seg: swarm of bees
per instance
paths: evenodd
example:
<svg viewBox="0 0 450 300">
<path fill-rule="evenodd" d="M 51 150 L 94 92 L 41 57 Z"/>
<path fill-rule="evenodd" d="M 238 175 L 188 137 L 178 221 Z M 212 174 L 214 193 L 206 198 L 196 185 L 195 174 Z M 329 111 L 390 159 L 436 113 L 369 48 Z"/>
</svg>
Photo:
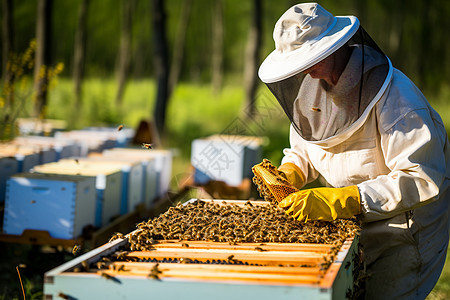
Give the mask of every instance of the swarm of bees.
<svg viewBox="0 0 450 300">
<path fill-rule="evenodd" d="M 268 201 L 274 205 L 277 205 L 279 202 L 290 194 L 298 191 L 298 189 L 292 185 L 286 180 L 278 169 L 268 160 L 264 159 L 260 164 L 256 165 L 252 168 L 254 175 L 253 180 L 261 197 Z"/>
<path fill-rule="evenodd" d="M 156 240 L 171 240 L 169 239 L 226 242 L 233 244 L 245 242 L 262 243 L 266 242 L 289 243 L 322 243 L 331 244 L 342 243 L 346 238 L 354 236 L 359 229 L 358 223 L 355 219 L 345 220 L 337 220 L 330 222 L 313 221 L 305 223 L 299 222 L 288 216 L 284 210 L 273 205 L 253 205 L 249 202 L 242 206 L 234 204 L 197 201 L 185 205 L 179 204 L 157 217 L 137 224 L 137 229 L 129 235 L 129 250 L 134 251 L 142 251 L 151 250 Z"/>
</svg>

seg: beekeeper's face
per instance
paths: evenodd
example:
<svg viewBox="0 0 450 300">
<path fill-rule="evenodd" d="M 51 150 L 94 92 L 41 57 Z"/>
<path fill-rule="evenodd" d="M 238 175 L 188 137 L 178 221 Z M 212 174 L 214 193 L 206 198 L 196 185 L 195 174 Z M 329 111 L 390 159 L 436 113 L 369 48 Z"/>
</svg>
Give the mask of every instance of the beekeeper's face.
<svg viewBox="0 0 450 300">
<path fill-rule="evenodd" d="M 331 75 L 334 69 L 335 63 L 335 55 L 330 55 L 330 56 L 317 63 L 311 67 L 302 72 L 305 74 L 309 74 L 312 78 L 319 79 L 328 79 Z"/>
</svg>

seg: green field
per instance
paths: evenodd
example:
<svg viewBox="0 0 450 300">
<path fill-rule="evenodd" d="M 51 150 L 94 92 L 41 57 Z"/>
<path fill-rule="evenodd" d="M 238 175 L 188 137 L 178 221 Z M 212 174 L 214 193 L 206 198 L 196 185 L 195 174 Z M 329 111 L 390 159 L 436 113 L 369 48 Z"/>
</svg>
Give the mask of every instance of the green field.
<svg viewBox="0 0 450 300">
<path fill-rule="evenodd" d="M 240 85 L 225 85 L 221 93 L 216 96 L 209 85 L 179 84 L 172 95 L 168 108 L 166 120 L 166 134 L 163 139 L 163 146 L 175 150 L 173 178 L 188 171 L 190 156 L 190 147 L 193 139 L 219 133 L 244 134 L 254 134 L 265 137 L 264 150 L 264 156 L 278 165 L 282 157 L 282 149 L 288 146 L 289 123 L 273 97 L 266 88 L 261 86 L 257 96 L 256 105 L 259 111 L 256 120 L 251 120 L 245 116 L 243 99 L 244 91 Z M 121 124 L 126 127 L 135 128 L 141 119 L 151 119 L 153 110 L 155 94 L 155 86 L 152 80 L 134 80 L 128 84 L 122 105 L 115 104 L 116 82 L 111 79 L 92 79 L 86 80 L 83 89 L 83 107 L 79 110 L 75 109 L 72 82 L 68 79 L 59 79 L 49 94 L 49 104 L 47 110 L 47 118 L 68 120 L 70 129 L 82 128 L 88 126 L 117 126 Z M 447 100 L 450 95 L 450 89 L 444 89 L 429 98 L 433 106 L 441 115 L 447 128 L 450 128 L 450 104 Z M 450 262 L 445 267 L 440 280 L 428 299 L 450 299 Z M 29 100 L 23 112 L 24 117 L 31 111 L 31 104 Z M 176 188 L 176 182 L 172 182 L 172 187 Z"/>
</svg>

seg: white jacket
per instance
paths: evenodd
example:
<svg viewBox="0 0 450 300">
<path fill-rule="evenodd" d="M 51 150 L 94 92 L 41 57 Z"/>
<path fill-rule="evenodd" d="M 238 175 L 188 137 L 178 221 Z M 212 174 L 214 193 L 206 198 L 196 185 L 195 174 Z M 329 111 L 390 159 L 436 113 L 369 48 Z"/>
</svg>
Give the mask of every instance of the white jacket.
<svg viewBox="0 0 450 300">
<path fill-rule="evenodd" d="M 368 284 L 370 288 L 381 285 L 392 285 L 392 291 L 387 287 L 386 292 L 389 297 L 404 296 L 420 298 L 431 290 L 441 271 L 447 248 L 449 223 L 448 216 L 450 193 L 447 193 L 450 182 L 450 152 L 447 133 L 440 117 L 417 88 L 403 73 L 395 69 L 389 86 L 381 98 L 368 109 L 355 124 L 339 135 L 318 142 L 309 142 L 301 138 L 291 126 L 290 138 L 291 148 L 285 149 L 282 163 L 291 162 L 300 167 L 309 183 L 321 176 L 330 187 L 358 186 L 361 198 L 363 227 L 361 234 L 361 244 L 364 250 L 364 259 L 369 269 L 377 270 Z M 393 262 L 398 272 L 394 275 L 384 274 L 378 279 L 382 263 L 392 273 Z M 403 260 L 412 265 L 402 269 Z M 405 258 L 405 254 L 414 256 L 411 261 Z M 407 268 L 417 266 L 417 270 L 413 272 Z M 411 279 L 411 273 L 416 273 L 415 277 Z M 408 288 L 398 288 L 405 284 Z"/>
</svg>

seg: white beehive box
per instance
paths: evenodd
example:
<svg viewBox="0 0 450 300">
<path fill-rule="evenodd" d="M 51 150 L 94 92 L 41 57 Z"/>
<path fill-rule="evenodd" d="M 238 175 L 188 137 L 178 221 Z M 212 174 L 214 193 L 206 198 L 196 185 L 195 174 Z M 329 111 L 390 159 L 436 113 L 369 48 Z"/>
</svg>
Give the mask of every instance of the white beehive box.
<svg viewBox="0 0 450 300">
<path fill-rule="evenodd" d="M 20 135 L 26 136 L 27 135 L 37 135 L 52 136 L 55 132 L 65 130 L 67 127 L 67 122 L 63 120 L 50 119 L 30 118 L 16 118 L 16 125 Z"/>
<path fill-rule="evenodd" d="M 57 174 L 78 175 L 96 178 L 96 187 L 97 193 L 95 226 L 99 227 L 107 225 L 114 218 L 120 215 L 120 207 L 122 191 L 122 172 L 119 166 L 104 166 L 100 167 L 97 165 L 85 163 L 81 164 L 74 162 L 71 161 L 62 163 L 60 162 L 46 164 L 37 166 L 33 168 L 33 172 L 51 174 Z"/>
<path fill-rule="evenodd" d="M 120 158 L 116 159 L 99 156 L 94 156 L 92 157 L 79 157 L 68 159 L 60 160 L 61 163 L 67 162 L 72 163 L 76 160 L 81 166 L 85 163 L 98 165 L 101 168 L 105 166 L 109 167 L 116 166 L 122 170 L 122 190 L 120 210 L 121 215 L 134 211 L 139 204 L 144 203 L 142 183 L 143 185 L 143 169 L 140 163 L 136 161 L 126 161 Z"/>
<path fill-rule="evenodd" d="M 191 163 L 195 170 L 195 183 L 204 184 L 211 180 L 223 181 L 231 186 L 239 186 L 242 182 L 244 178 L 251 178 L 252 174 L 251 167 L 262 160 L 262 139 L 257 137 L 250 136 L 214 135 L 206 138 L 197 139 L 192 142 L 191 157 Z"/>
<path fill-rule="evenodd" d="M 169 189 L 172 171 L 172 154 L 169 150 L 149 149 L 142 149 L 120 148 L 112 148 L 114 149 L 107 150 L 103 152 L 103 155 L 107 157 L 132 157 L 137 158 L 148 161 L 153 159 L 154 163 L 154 170 L 156 173 L 156 196 L 152 199 L 147 199 L 148 203 L 146 202 L 151 207 L 151 202 L 157 197 L 163 196 L 167 193 Z M 146 173 L 149 175 L 154 176 L 154 175 Z"/>
<path fill-rule="evenodd" d="M 66 158 L 74 156 L 79 156 L 81 147 L 77 145 L 72 141 L 59 139 L 53 137 L 31 136 L 25 137 L 17 137 L 11 142 L 12 144 L 25 146 L 26 145 L 32 145 L 38 147 L 42 150 L 49 149 L 54 154 L 46 154 L 43 156 L 41 156 L 40 164 L 47 163 L 58 161 L 59 159 Z"/>
<path fill-rule="evenodd" d="M 330 244 L 284 243 L 229 243 L 225 242 L 172 240 L 158 241 L 150 251 L 139 251 L 131 252 L 123 251 L 123 246 L 127 246 L 129 235 L 122 239 L 118 239 L 108 243 L 47 272 L 44 278 L 44 297 L 55 299 L 58 295 L 76 299 L 139 299 L 151 296 L 157 299 L 190 299 L 201 300 L 212 299 L 237 300 L 260 299 L 314 299 L 327 300 L 348 298 L 356 287 L 358 240 L 357 236 L 347 239 L 339 249 L 326 270 L 322 269 L 336 245 Z M 105 257 L 120 250 L 120 254 L 133 256 L 136 260 L 107 261 L 108 267 L 99 271 L 97 263 L 102 262 Z M 229 202 L 239 205 L 245 202 L 241 200 Z M 260 205 L 259 201 L 254 201 L 252 205 Z M 159 270 L 155 278 L 154 270 Z M 240 263 L 234 263 L 229 260 L 235 260 Z"/>
<path fill-rule="evenodd" d="M 75 176 L 65 175 L 55 175 L 28 173 L 22 173 L 11 176 L 8 180 L 5 206 L 3 231 L 7 234 L 16 235 L 22 235 L 23 231 L 27 229 L 47 231 L 53 238 L 66 239 L 74 239 L 80 236 L 84 227 L 90 225 L 94 225 L 95 217 L 95 204 L 96 194 L 94 177 Z"/>
<path fill-rule="evenodd" d="M 25 146 L 21 146 L 9 144 L 0 144 L 0 157 L 14 157 L 18 162 L 18 168 L 17 172 L 27 172 L 33 167 L 38 164 L 40 160 L 39 150 L 33 147 Z"/>
<path fill-rule="evenodd" d="M 112 147 L 126 147 L 131 141 L 132 140 L 135 133 L 134 129 L 123 127 L 119 131 L 117 127 L 89 127 L 84 129 L 84 131 L 87 131 L 100 132 L 100 134 L 107 134 L 112 137 L 115 141 L 115 143 Z"/>
</svg>

